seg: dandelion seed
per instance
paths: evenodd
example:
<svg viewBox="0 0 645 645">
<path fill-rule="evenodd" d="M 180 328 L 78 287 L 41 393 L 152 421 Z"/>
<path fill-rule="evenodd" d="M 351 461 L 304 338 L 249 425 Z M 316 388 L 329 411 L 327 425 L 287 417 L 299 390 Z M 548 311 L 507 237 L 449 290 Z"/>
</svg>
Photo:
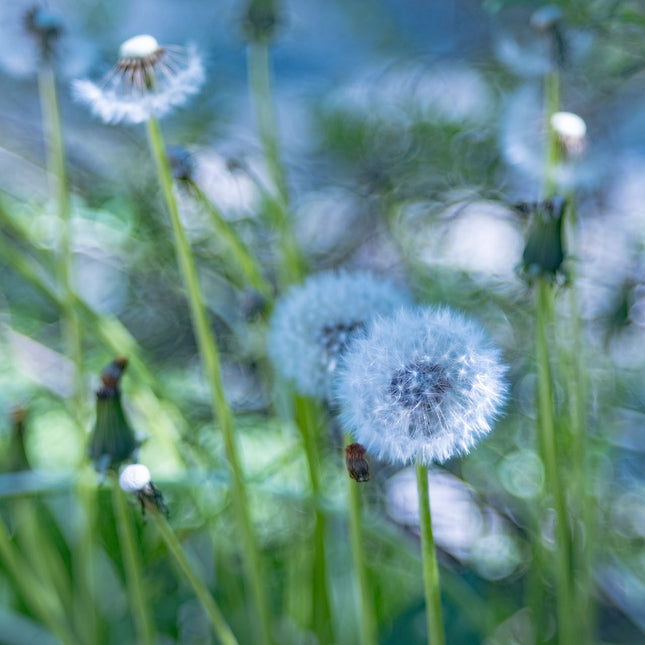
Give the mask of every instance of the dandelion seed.
<svg viewBox="0 0 645 645">
<path fill-rule="evenodd" d="M 140 123 L 151 117 L 161 117 L 172 109 L 185 103 L 188 97 L 198 92 L 204 80 L 204 70 L 200 59 L 193 47 L 162 46 L 151 35 L 139 35 L 124 42 L 119 49 L 119 59 L 115 67 L 97 84 L 87 80 L 78 80 L 73 83 L 73 91 L 77 100 L 88 105 L 94 114 L 107 123 L 127 122 Z"/>
<path fill-rule="evenodd" d="M 342 354 L 354 339 L 364 334 L 368 322 L 375 316 L 391 314 L 399 308 L 410 303 L 409 296 L 390 282 L 381 280 L 366 272 L 324 272 L 308 278 L 304 284 L 293 287 L 277 304 L 271 321 L 268 345 L 269 356 L 282 376 L 293 381 L 300 392 L 315 396 L 329 396 L 331 382 Z"/>
<path fill-rule="evenodd" d="M 500 352 L 492 346 L 480 326 L 448 308 L 420 308 L 401 311 L 393 317 L 375 320 L 367 334 L 355 340 L 344 356 L 335 384 L 335 397 L 340 406 L 342 422 L 368 451 L 392 462 L 407 463 L 415 461 L 427 465 L 433 462 L 442 462 L 456 455 L 468 452 L 478 439 L 490 432 L 492 422 L 506 398 L 505 367 L 500 361 Z"/>
<path fill-rule="evenodd" d="M 123 491 L 129 494 L 134 494 L 140 502 L 142 511 L 161 512 L 167 515 L 168 510 L 161 493 L 151 480 L 150 470 L 144 464 L 131 464 L 124 468 L 119 477 L 119 485 Z"/>
</svg>

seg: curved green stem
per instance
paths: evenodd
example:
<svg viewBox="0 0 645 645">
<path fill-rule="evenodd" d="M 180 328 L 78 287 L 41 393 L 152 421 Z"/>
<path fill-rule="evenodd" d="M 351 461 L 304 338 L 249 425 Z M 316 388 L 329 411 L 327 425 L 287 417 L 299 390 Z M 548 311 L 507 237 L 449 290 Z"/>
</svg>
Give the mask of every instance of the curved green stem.
<svg viewBox="0 0 645 645">
<path fill-rule="evenodd" d="M 559 631 L 559 642 L 563 645 L 573 645 L 576 635 L 574 608 L 572 597 L 571 542 L 566 499 L 557 458 L 557 452 L 553 389 L 548 349 L 547 330 L 553 320 L 552 284 L 545 279 L 539 279 L 537 286 L 536 321 L 537 398 L 538 410 L 538 425 L 542 456 L 544 461 L 547 484 L 552 497 L 556 515 L 555 537 L 556 541 L 556 555 L 555 572 L 557 597 L 556 603 Z"/>
<path fill-rule="evenodd" d="M 154 631 L 149 608 L 143 586 L 141 560 L 136 548 L 131 522 L 127 509 L 126 497 L 115 478 L 112 491 L 114 511 L 117 522 L 117 531 L 123 556 L 128 590 L 133 610 L 134 620 L 137 630 L 137 642 L 143 645 L 151 645 L 154 641 Z"/>
<path fill-rule="evenodd" d="M 178 540 L 163 514 L 156 512 L 152 514 L 162 537 L 168 549 L 174 558 L 179 568 L 189 582 L 208 616 L 222 645 L 239 645 L 237 640 L 208 589 L 204 583 L 194 572 L 188 561 Z"/>
<path fill-rule="evenodd" d="M 218 347 L 209 325 L 205 303 L 198 280 L 194 259 L 179 216 L 176 200 L 173 191 L 171 174 L 160 129 L 156 119 L 150 118 L 147 123 L 148 134 L 152 155 L 155 161 L 160 183 L 171 220 L 179 266 L 187 288 L 192 320 L 201 358 L 210 387 L 213 411 L 220 424 L 232 480 L 232 496 L 242 534 L 246 569 L 256 607 L 259 643 L 271 643 L 268 606 L 266 597 L 262 564 L 252 524 L 247 493 L 242 474 L 242 470 L 234 431 L 233 416 L 225 397 L 221 379 L 221 372 Z"/>
<path fill-rule="evenodd" d="M 373 594 L 368 580 L 363 543 L 361 512 L 361 484 L 347 476 L 348 496 L 349 511 L 348 515 L 351 547 L 355 573 L 359 583 L 360 599 L 360 614 L 361 622 L 360 641 L 361 645 L 375 645 L 378 641 L 378 630 L 373 601 Z M 346 443 L 352 443 L 352 437 L 346 437 Z"/>
<path fill-rule="evenodd" d="M 244 243 L 233 228 L 222 216 L 218 209 L 204 193 L 198 185 L 191 181 L 189 185 L 201 205 L 207 210 L 216 229 L 217 234 L 225 240 L 247 283 L 265 297 L 270 297 L 272 291 L 270 285 L 263 275 L 257 260 L 253 257 Z"/>
<path fill-rule="evenodd" d="M 445 645 L 445 640 L 441 606 L 441 597 L 439 581 L 439 574 L 435 547 L 432 530 L 428 478 L 428 467 L 417 463 L 416 469 L 421 535 L 421 541 L 423 572 L 425 593 L 428 640 L 428 645 Z"/>
</svg>

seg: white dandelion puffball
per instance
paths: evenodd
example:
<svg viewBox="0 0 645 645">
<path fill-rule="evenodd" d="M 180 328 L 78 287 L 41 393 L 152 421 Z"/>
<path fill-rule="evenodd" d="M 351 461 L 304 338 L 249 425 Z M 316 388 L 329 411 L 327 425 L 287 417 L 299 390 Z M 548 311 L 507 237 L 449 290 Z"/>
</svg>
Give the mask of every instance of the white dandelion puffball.
<svg viewBox="0 0 645 645">
<path fill-rule="evenodd" d="M 201 60 L 194 49 L 160 45 L 155 38 L 149 35 L 139 35 L 124 42 L 119 49 L 119 59 L 115 67 L 98 84 L 87 80 L 78 80 L 73 83 L 73 92 L 76 99 L 89 106 L 93 113 L 107 123 L 127 122 L 140 123 L 151 117 L 161 117 L 172 109 L 185 103 L 188 97 L 198 92 L 205 78 Z"/>
<path fill-rule="evenodd" d="M 375 320 L 367 334 L 354 342 L 345 354 L 335 382 L 334 392 L 341 411 L 341 421 L 353 434 L 355 439 L 380 458 L 396 463 L 441 463 L 458 454 L 466 454 L 479 438 L 491 431 L 491 424 L 506 398 L 507 387 L 504 377 L 507 368 L 500 362 L 500 351 L 492 346 L 478 324 L 447 308 L 425 307 L 401 311 L 392 318 Z"/>
<path fill-rule="evenodd" d="M 136 493 L 147 487 L 151 482 L 151 477 L 149 469 L 144 464 L 131 464 L 124 468 L 119 477 L 119 484 L 122 490 L 127 493 Z"/>
<path fill-rule="evenodd" d="M 410 304 L 409 294 L 388 281 L 382 280 L 367 272 L 342 272 L 324 272 L 311 276 L 301 285 L 294 286 L 278 302 L 271 320 L 268 342 L 268 353 L 273 363 L 282 376 L 293 381 L 300 392 L 315 396 L 329 396 L 332 379 L 342 354 L 353 340 L 364 333 L 368 323 L 374 316 L 390 314 L 402 307 Z"/>
</svg>

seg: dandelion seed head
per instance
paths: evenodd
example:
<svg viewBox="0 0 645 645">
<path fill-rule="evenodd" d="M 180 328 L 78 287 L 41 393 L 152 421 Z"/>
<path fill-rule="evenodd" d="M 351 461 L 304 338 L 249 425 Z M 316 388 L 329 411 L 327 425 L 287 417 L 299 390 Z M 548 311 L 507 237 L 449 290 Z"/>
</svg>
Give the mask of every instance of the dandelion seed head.
<svg viewBox="0 0 645 645">
<path fill-rule="evenodd" d="M 481 437 L 490 432 L 492 422 L 506 399 L 505 367 L 500 361 L 500 351 L 493 347 L 478 324 L 447 308 L 431 308 L 404 309 L 391 317 L 375 319 L 366 334 L 356 339 L 344 354 L 334 385 L 335 398 L 340 407 L 342 423 L 354 434 L 355 439 L 380 458 L 397 463 L 409 463 L 415 461 L 426 464 L 444 461 L 456 455 L 467 453 Z"/>
<path fill-rule="evenodd" d="M 119 60 L 113 69 L 98 84 L 88 80 L 76 80 L 72 87 L 75 99 L 89 106 L 93 113 L 107 123 L 127 122 L 140 123 L 151 117 L 161 117 L 176 107 L 183 105 L 190 96 L 198 92 L 204 80 L 204 70 L 200 58 L 193 47 L 161 46 L 153 36 L 139 35 L 124 42 L 119 49 Z"/>
<path fill-rule="evenodd" d="M 135 493 L 140 491 L 147 487 L 151 482 L 151 475 L 149 470 L 144 464 L 131 464 L 124 468 L 119 477 L 119 484 L 122 490 L 127 493 Z"/>
<path fill-rule="evenodd" d="M 401 307 L 411 304 L 409 295 L 388 281 L 381 280 L 367 272 L 342 272 L 321 272 L 307 279 L 304 284 L 293 287 L 277 304 L 271 322 L 268 343 L 269 356 L 282 376 L 293 381 L 300 392 L 315 396 L 329 396 L 333 377 L 342 355 L 356 338 L 363 335 L 370 321 L 374 316 L 389 315 Z"/>
</svg>

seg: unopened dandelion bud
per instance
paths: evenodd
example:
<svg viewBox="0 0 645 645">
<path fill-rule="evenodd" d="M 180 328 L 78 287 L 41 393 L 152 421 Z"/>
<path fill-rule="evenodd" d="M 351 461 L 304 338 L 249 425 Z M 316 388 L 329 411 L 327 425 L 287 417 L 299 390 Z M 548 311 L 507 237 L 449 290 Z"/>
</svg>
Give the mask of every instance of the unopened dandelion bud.
<svg viewBox="0 0 645 645">
<path fill-rule="evenodd" d="M 563 198 L 559 197 L 533 205 L 533 217 L 522 259 L 523 269 L 529 280 L 539 276 L 549 276 L 553 277 L 561 271 L 565 256 L 565 247 L 563 235 L 563 219 L 566 203 Z"/>
<path fill-rule="evenodd" d="M 167 514 L 168 510 L 161 493 L 151 480 L 150 470 L 144 464 L 131 464 L 124 468 L 119 477 L 119 485 L 123 491 L 129 494 L 134 494 L 140 502 L 142 511 L 157 512 Z"/>
<path fill-rule="evenodd" d="M 10 440 L 8 450 L 6 467 L 9 472 L 19 472 L 32 469 L 31 468 L 26 452 L 25 445 L 25 438 L 27 410 L 23 407 L 17 407 L 11 413 L 11 420 L 12 424 Z"/>
<path fill-rule="evenodd" d="M 96 407 L 96 421 L 90 440 L 88 452 L 96 467 L 102 472 L 109 468 L 114 468 L 131 457 L 138 445 L 133 431 L 126 417 L 121 403 L 120 380 L 127 365 L 127 359 L 123 357 L 117 357 L 103 370 L 101 376 L 102 386 L 96 393 L 97 400 Z"/>
<path fill-rule="evenodd" d="M 551 117 L 550 124 L 557 136 L 561 145 L 562 150 L 566 157 L 574 157 L 582 153 L 585 149 L 587 140 L 586 138 L 587 130 L 585 122 L 582 118 L 572 112 L 555 112 Z"/>
<path fill-rule="evenodd" d="M 252 42 L 265 42 L 270 40 L 274 34 L 279 22 L 276 5 L 276 0 L 249 0 L 243 19 L 242 25 L 244 34 L 247 39 Z"/>
<path fill-rule="evenodd" d="M 354 341 L 345 354 L 335 382 L 335 392 L 342 423 L 369 452 L 394 463 L 415 463 L 428 465 L 433 462 L 442 462 L 454 456 L 468 452 L 480 438 L 490 432 L 494 420 L 506 398 L 507 386 L 504 376 L 506 368 L 500 361 L 499 351 L 490 344 L 483 331 L 476 323 L 449 309 L 428 307 L 401 310 L 392 317 L 375 319 L 367 333 Z"/>
<path fill-rule="evenodd" d="M 185 182 L 192 182 L 195 166 L 193 157 L 187 149 L 181 146 L 167 146 L 166 151 L 166 155 L 169 162 L 172 175 L 175 180 Z"/>
<path fill-rule="evenodd" d="M 366 455 L 366 449 L 359 443 L 353 443 L 345 447 L 345 456 L 347 469 L 350 477 L 358 482 L 364 482 L 369 481 L 370 477 L 369 470 L 369 464 Z"/>
<path fill-rule="evenodd" d="M 557 66 L 562 66 L 566 62 L 567 49 L 563 31 L 563 16 L 559 7 L 552 5 L 548 5 L 537 10 L 532 14 L 530 22 L 532 28 L 538 33 L 549 39 L 552 59 Z"/>
<path fill-rule="evenodd" d="M 120 45 L 118 62 L 99 84 L 86 80 L 74 81 L 73 90 L 76 98 L 90 107 L 94 114 L 106 122 L 114 123 L 122 121 L 133 123 L 141 123 L 152 117 L 161 117 L 174 108 L 186 102 L 187 98 L 199 90 L 204 80 L 204 70 L 200 59 L 193 49 L 159 44 L 153 36 L 145 34 L 133 37 Z"/>
<path fill-rule="evenodd" d="M 36 39 L 42 59 L 47 61 L 51 60 L 55 52 L 56 44 L 60 37 L 63 31 L 62 23 L 59 17 L 42 6 L 34 6 L 26 12 L 24 19 L 27 31 Z"/>
</svg>

